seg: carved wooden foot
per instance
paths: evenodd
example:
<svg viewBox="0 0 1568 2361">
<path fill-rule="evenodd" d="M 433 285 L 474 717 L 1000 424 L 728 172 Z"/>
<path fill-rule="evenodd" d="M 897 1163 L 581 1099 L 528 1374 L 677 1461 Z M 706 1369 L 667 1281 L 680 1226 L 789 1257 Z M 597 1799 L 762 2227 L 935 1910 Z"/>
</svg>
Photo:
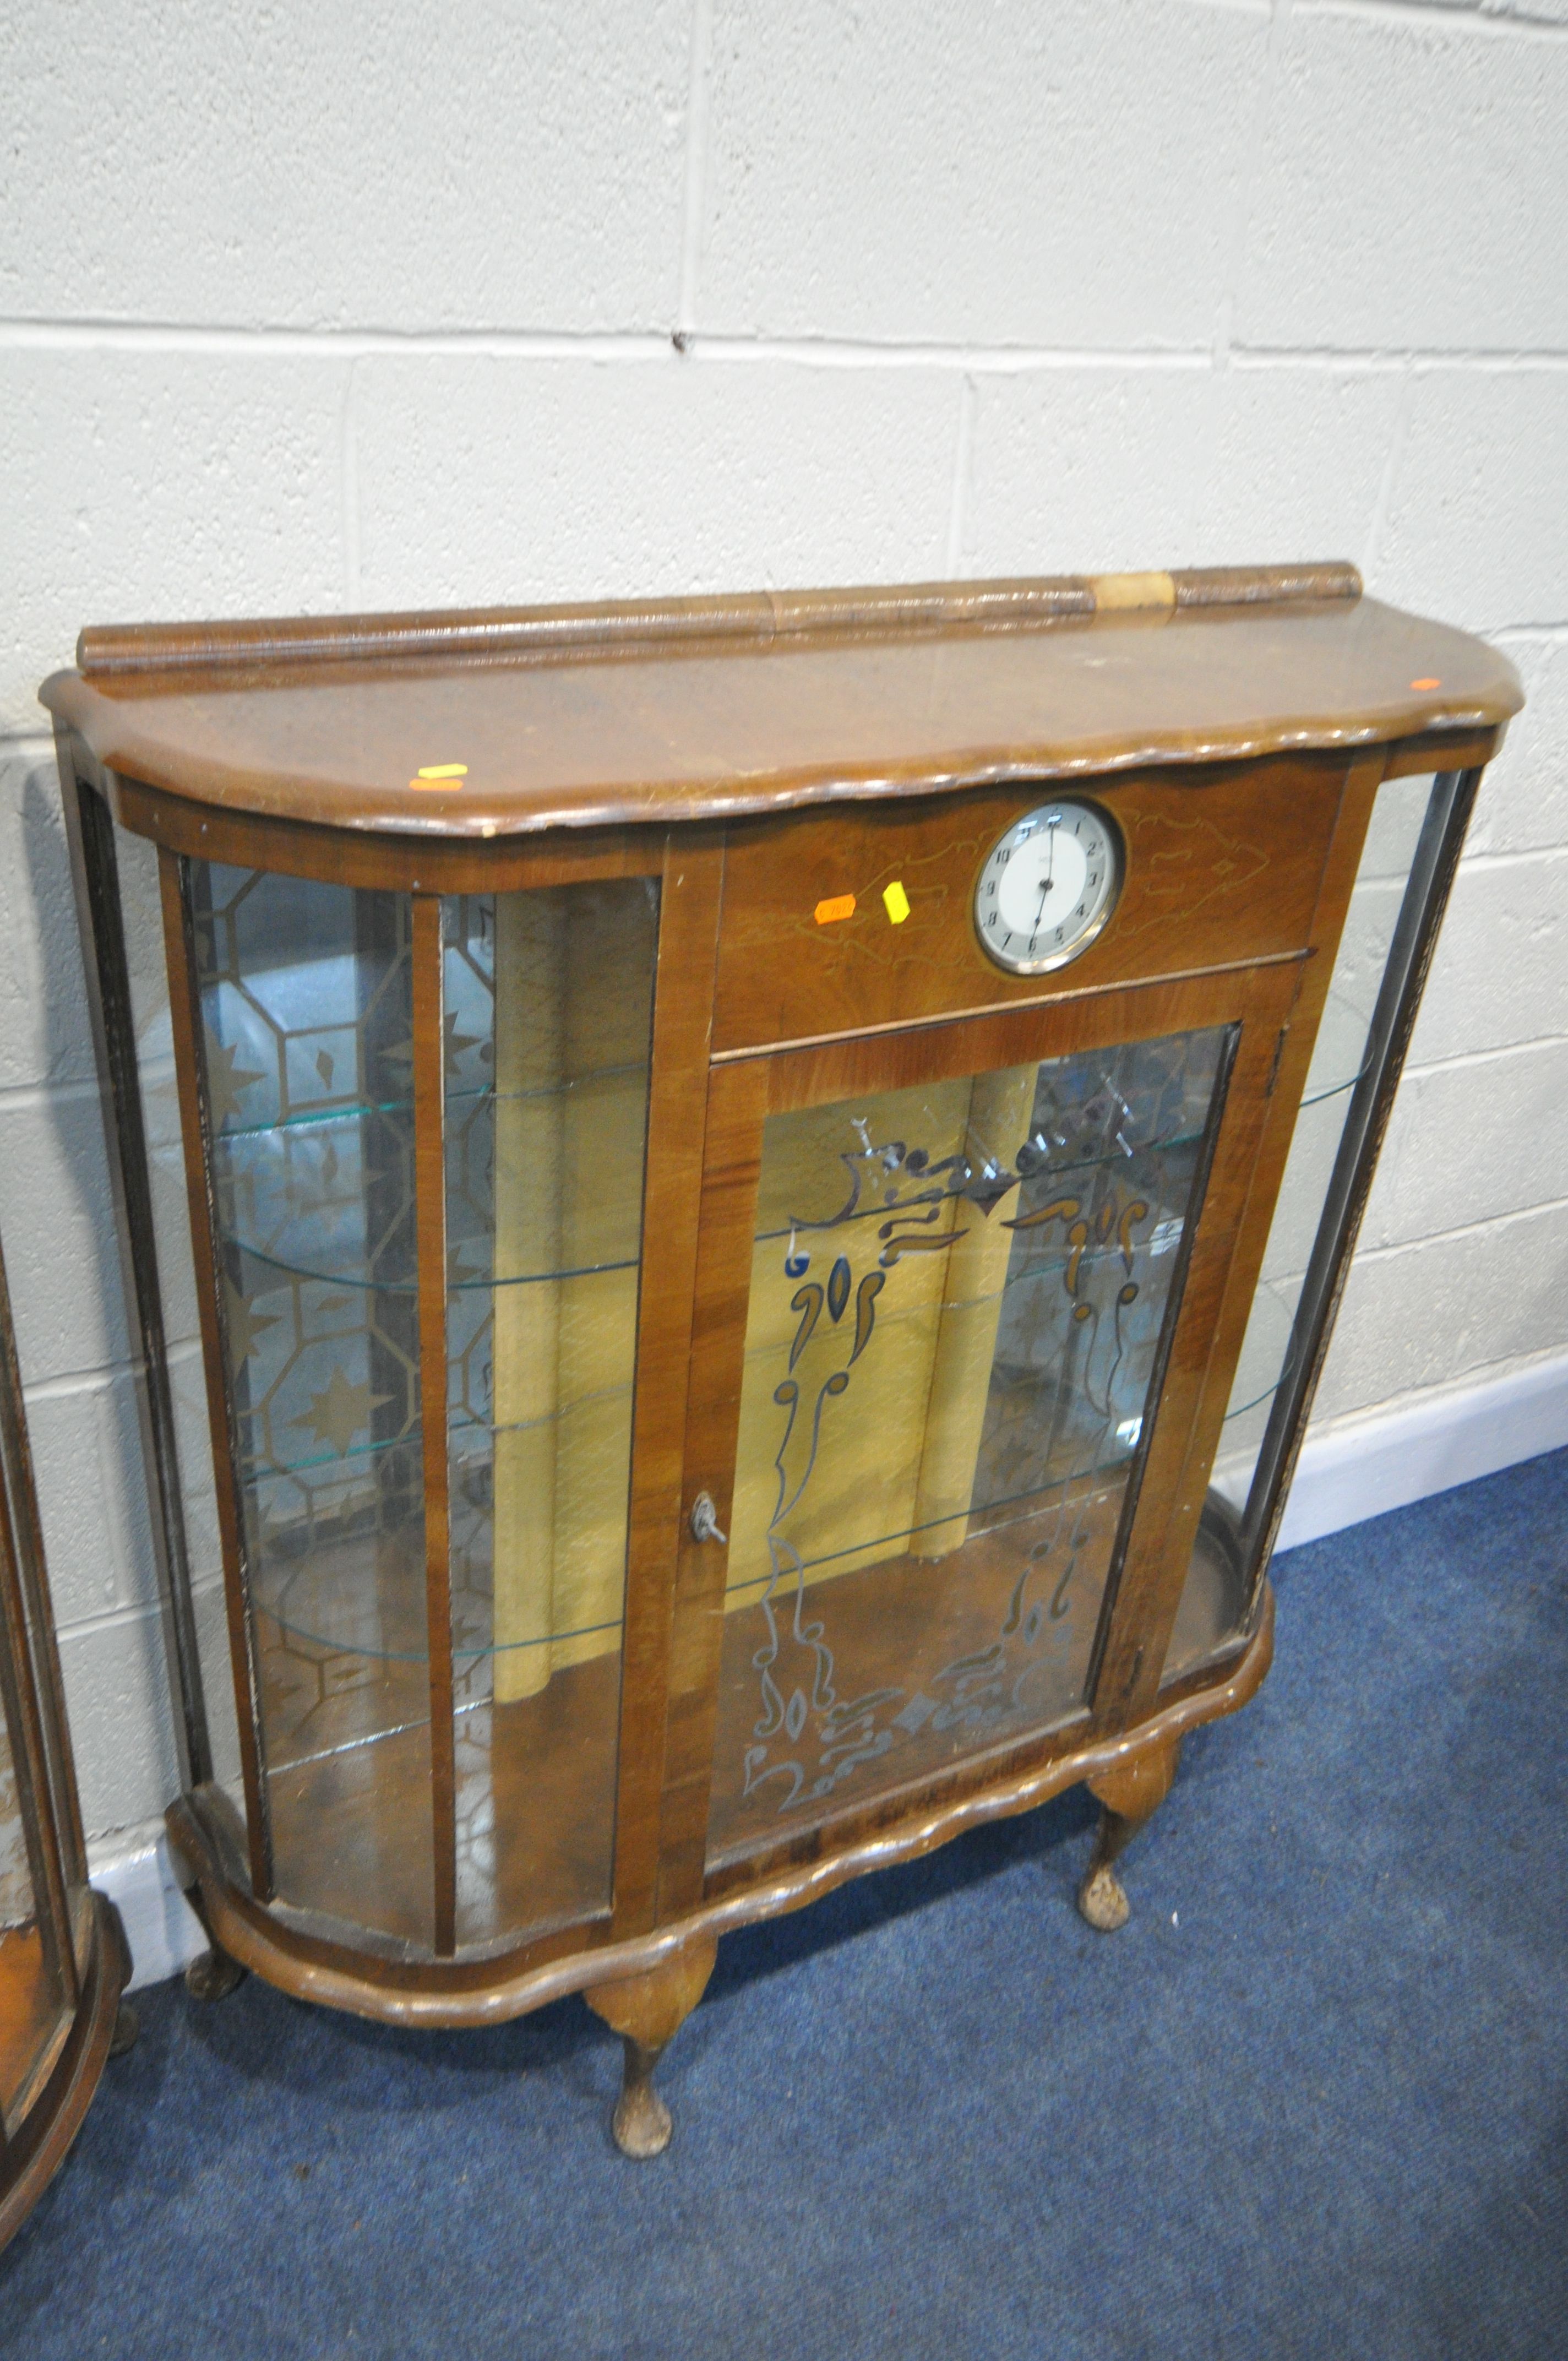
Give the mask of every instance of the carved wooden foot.
<svg viewBox="0 0 1568 2361">
<path fill-rule="evenodd" d="M 1078 1907 L 1087 1922 L 1100 1931 L 1113 1932 L 1125 1925 L 1131 1905 L 1113 1865 L 1124 1848 L 1163 1802 L 1174 1779 L 1181 1741 L 1177 1738 L 1143 1752 L 1128 1763 L 1089 1781 L 1090 1790 L 1103 1806 L 1095 1850 L 1078 1894 Z"/>
<path fill-rule="evenodd" d="M 612 2132 L 619 2149 L 630 2158 L 646 2159 L 661 2154 L 669 2144 L 673 2128 L 670 2112 L 652 2082 L 652 2070 L 660 2051 L 646 2048 L 630 2035 L 623 2037 L 624 2062 L 622 2089 L 612 2119 Z"/>
<path fill-rule="evenodd" d="M 117 2058 L 128 2052 L 134 2046 L 139 2035 L 139 2018 L 133 2005 L 122 1999 L 118 2007 L 115 2026 L 109 2041 L 108 2053 L 111 2058 Z"/>
<path fill-rule="evenodd" d="M 203 2002 L 217 2002 L 231 1993 L 244 1979 L 247 1970 L 214 1945 L 189 1963 L 184 1971 L 185 1987 L 193 1999 Z"/>
<path fill-rule="evenodd" d="M 617 2146 L 627 2157 L 641 2159 L 660 2155 L 669 2144 L 673 2125 L 668 2109 L 652 2086 L 652 2075 L 660 2054 L 700 1998 L 716 1960 L 717 1938 L 696 1938 L 665 1963 L 648 1973 L 593 1987 L 583 1994 L 589 2007 L 623 2037 L 623 2085 L 611 2125 Z"/>
</svg>

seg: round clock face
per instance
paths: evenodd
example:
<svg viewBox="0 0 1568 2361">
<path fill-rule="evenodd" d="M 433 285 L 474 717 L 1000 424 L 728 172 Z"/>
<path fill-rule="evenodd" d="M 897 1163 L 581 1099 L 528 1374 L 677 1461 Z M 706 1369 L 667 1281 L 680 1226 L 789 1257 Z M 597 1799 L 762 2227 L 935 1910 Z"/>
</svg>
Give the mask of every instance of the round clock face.
<svg viewBox="0 0 1568 2361">
<path fill-rule="evenodd" d="M 999 966 L 1030 975 L 1056 969 L 1080 955 L 1102 929 L 1113 907 L 1122 878 L 1118 835 L 1106 815 L 1086 801 L 1064 798 L 1038 807 L 1017 820 L 991 850 L 975 885 L 974 919 L 981 945 Z"/>
</svg>

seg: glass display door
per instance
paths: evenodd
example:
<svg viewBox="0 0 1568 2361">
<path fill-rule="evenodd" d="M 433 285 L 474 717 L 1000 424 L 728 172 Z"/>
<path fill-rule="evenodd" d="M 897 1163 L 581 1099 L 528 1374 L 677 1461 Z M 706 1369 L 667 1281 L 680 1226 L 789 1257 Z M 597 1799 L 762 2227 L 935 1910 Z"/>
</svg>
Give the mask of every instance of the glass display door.
<svg viewBox="0 0 1568 2361">
<path fill-rule="evenodd" d="M 1135 991 L 820 1049 L 735 1060 L 714 1076 L 701 1298 L 710 1293 L 729 1345 L 699 1362 L 693 1441 L 724 1463 L 688 1464 L 688 1484 L 712 1490 L 725 1543 L 706 1544 L 713 1570 L 694 1587 L 719 1614 L 707 1842 L 710 1872 L 1002 1748 L 1046 1737 L 1087 1716 L 1139 1509 L 1170 1524 L 1172 1552 L 1190 1550 L 1150 1460 L 1157 1428 L 1173 1477 L 1195 1395 L 1199 1356 L 1177 1356 L 1200 1229 L 1219 1264 L 1229 1257 L 1266 1106 L 1266 1068 L 1295 973 L 1278 969 L 1161 991 Z"/>
</svg>

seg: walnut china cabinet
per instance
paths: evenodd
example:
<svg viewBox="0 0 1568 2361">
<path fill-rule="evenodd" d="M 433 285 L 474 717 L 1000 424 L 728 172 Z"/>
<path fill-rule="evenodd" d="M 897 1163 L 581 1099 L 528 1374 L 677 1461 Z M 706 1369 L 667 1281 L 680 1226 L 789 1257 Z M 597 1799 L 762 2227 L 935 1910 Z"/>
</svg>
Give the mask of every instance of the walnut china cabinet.
<svg viewBox="0 0 1568 2361">
<path fill-rule="evenodd" d="M 1107 1929 L 1127 1915 L 1113 1861 L 1168 1790 L 1186 1733 L 1252 1697 L 1273 1645 L 1266 1561 L 1477 778 L 1521 697 L 1509 665 L 1475 640 L 1365 599 L 1353 568 L 1330 566 L 466 613 L 93 630 L 43 694 L 55 717 L 134 1312 L 185 1782 L 169 1824 L 214 1945 L 199 1981 L 216 1992 L 245 1966 L 295 1993 L 406 2025 L 481 2025 L 576 1989 L 626 2039 L 620 2144 L 650 2155 L 669 2136 L 652 2065 L 703 1990 L 720 1935 L 1083 1780 L 1104 1807 L 1080 1905 Z"/>
<path fill-rule="evenodd" d="M 90 1889 L 45 1567 L 4 1263 L 0 1261 L 0 2247 L 18 2230 L 75 2139 L 108 2055 L 127 2048 L 137 2035 L 135 2013 L 120 1998 L 130 1962 L 114 1905 Z"/>
</svg>

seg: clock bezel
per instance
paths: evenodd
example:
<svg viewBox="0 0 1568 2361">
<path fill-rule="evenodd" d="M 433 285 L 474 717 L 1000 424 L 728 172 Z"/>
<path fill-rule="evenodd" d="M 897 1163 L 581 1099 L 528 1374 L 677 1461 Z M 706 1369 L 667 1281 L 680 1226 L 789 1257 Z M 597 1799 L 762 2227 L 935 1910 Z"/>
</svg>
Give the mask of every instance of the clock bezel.
<svg viewBox="0 0 1568 2361">
<path fill-rule="evenodd" d="M 1117 908 L 1126 876 L 1126 852 L 1122 832 L 1109 808 L 1093 796 L 1074 791 L 1033 802 L 1016 815 L 987 845 L 975 873 L 970 897 L 970 926 L 977 944 L 990 962 L 1010 975 L 1034 976 L 1056 972 L 1075 962 L 1098 940 Z M 1091 814 L 1105 829 L 1112 872 L 1106 897 L 1100 912 L 1073 942 L 1046 955 L 1016 960 L 992 947 L 986 939 L 979 910 L 979 898 L 985 873 L 997 850 L 1022 822 L 1052 807 L 1072 807 Z"/>
</svg>

